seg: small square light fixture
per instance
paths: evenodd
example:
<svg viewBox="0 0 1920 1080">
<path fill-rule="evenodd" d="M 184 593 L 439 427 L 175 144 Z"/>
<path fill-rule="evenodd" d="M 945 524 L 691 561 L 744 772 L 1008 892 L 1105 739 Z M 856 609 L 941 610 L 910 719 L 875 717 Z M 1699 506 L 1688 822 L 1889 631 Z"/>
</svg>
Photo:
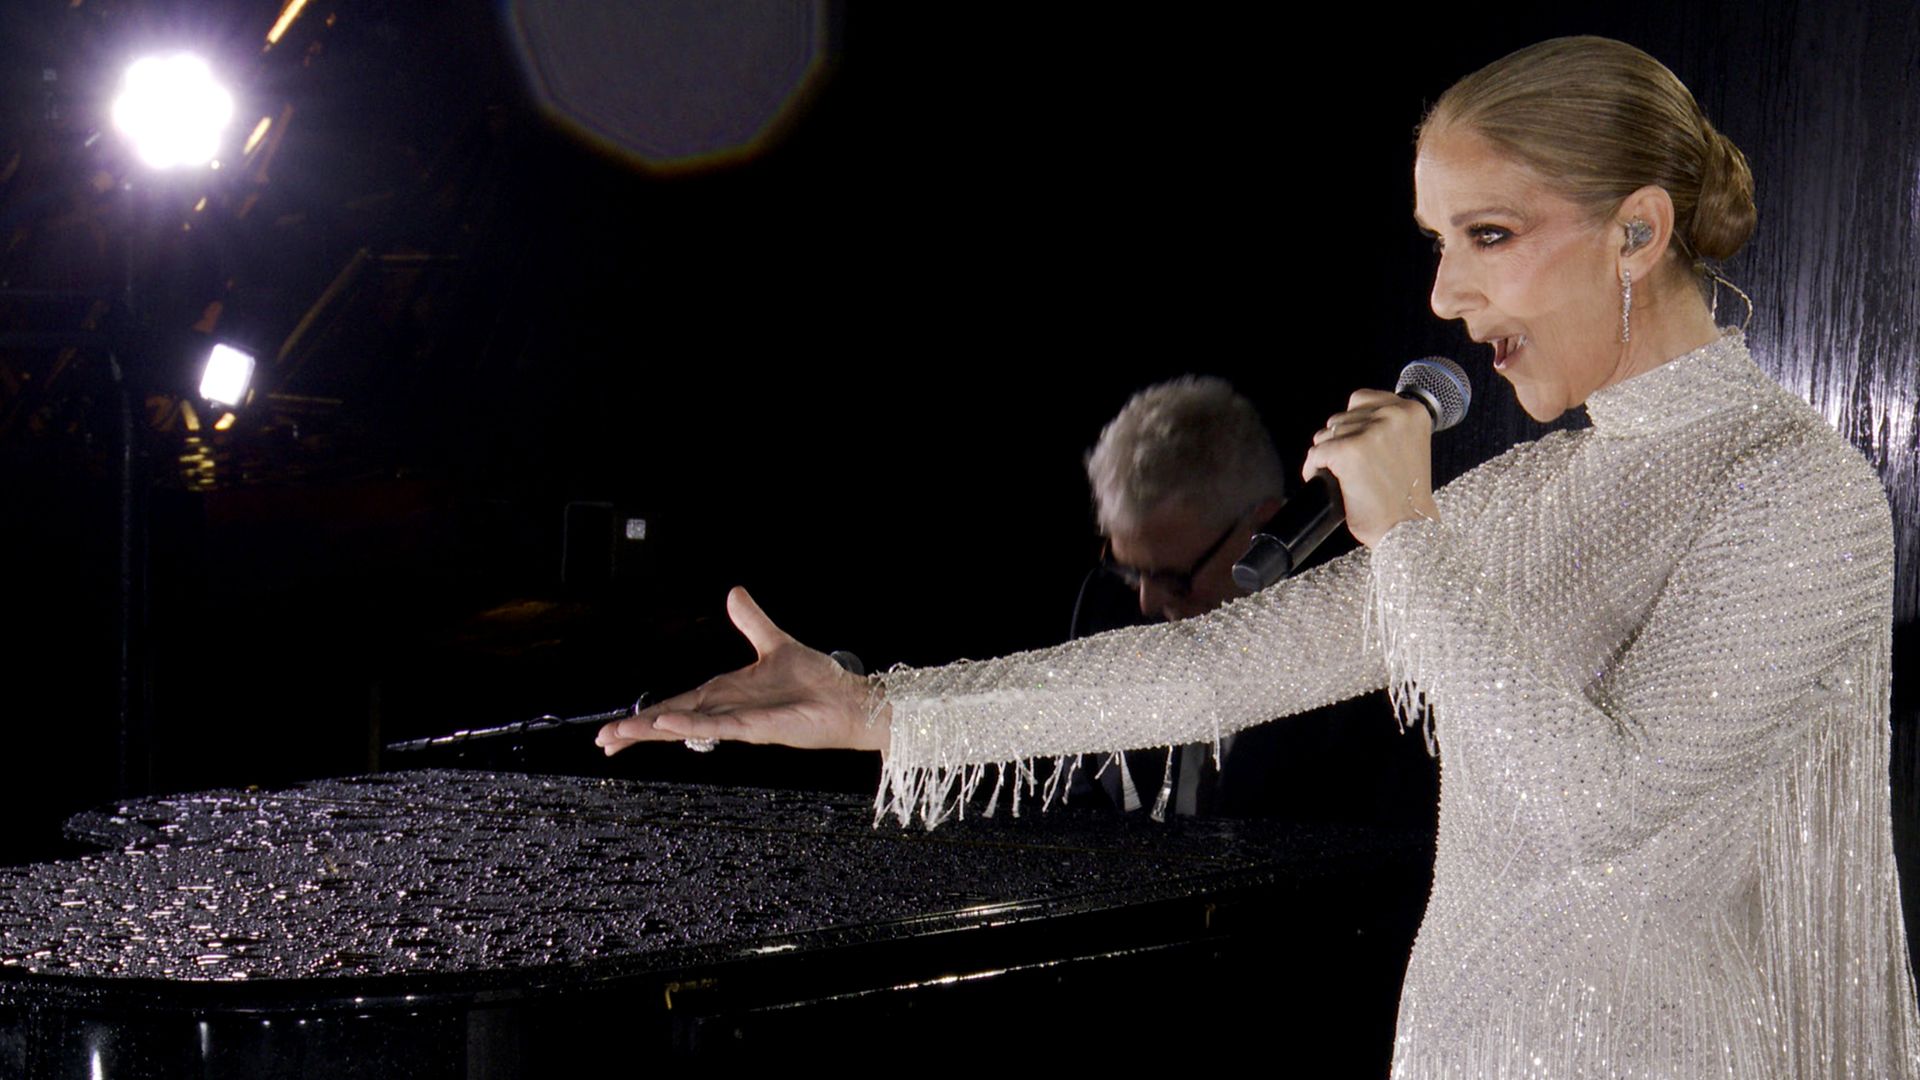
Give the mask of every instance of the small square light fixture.
<svg viewBox="0 0 1920 1080">
<path fill-rule="evenodd" d="M 200 397 L 212 403 L 232 407 L 243 405 L 255 367 L 255 359 L 251 354 L 225 344 L 214 344 L 205 364 L 199 386 Z"/>
</svg>

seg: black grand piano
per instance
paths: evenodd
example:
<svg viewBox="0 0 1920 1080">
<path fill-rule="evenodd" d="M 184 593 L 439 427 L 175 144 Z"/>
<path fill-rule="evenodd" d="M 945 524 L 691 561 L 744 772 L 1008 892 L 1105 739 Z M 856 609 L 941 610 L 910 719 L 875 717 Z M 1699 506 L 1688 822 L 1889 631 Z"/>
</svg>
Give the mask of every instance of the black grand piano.
<svg viewBox="0 0 1920 1080">
<path fill-rule="evenodd" d="M 1418 838 L 1366 830 L 1200 820 L 1148 826 L 1065 810 L 959 821 L 932 831 L 874 824 L 871 806 L 857 796 L 432 769 L 316 782 L 281 791 L 218 791 L 125 803 L 76 816 L 67 831 L 102 848 L 79 858 L 0 870 L 0 1075 L 57 1078 L 485 1078 L 640 1075 L 682 1058 L 815 1061 L 851 1070 L 887 1065 L 1102 1069 L 1244 1048 L 1282 1075 L 1383 1075 L 1399 974 L 1425 894 L 1429 855 Z"/>
</svg>

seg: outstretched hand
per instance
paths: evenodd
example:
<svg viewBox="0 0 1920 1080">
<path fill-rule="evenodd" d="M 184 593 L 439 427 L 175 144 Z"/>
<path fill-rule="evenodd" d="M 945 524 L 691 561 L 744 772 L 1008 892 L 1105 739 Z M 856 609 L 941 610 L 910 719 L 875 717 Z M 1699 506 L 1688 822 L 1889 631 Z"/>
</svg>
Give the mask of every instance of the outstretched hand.
<svg viewBox="0 0 1920 1080">
<path fill-rule="evenodd" d="M 780 744 L 804 748 L 885 749 L 889 732 L 885 710 L 869 721 L 870 683 L 848 672 L 827 655 L 803 645 L 774 624 L 741 587 L 729 592 L 726 603 L 730 620 L 754 648 L 759 659 L 743 668 L 714 678 L 696 688 L 639 711 L 635 716 L 604 725 L 595 741 L 610 756 L 637 742 L 704 738 Z"/>
</svg>

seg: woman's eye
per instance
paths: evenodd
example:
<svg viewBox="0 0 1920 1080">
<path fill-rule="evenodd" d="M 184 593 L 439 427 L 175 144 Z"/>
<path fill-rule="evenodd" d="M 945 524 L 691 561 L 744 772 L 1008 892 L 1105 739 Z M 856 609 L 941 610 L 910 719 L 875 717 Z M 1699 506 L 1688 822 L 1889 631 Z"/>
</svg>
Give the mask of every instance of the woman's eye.
<svg viewBox="0 0 1920 1080">
<path fill-rule="evenodd" d="M 1467 228 L 1464 232 L 1474 247 L 1483 249 L 1497 246 L 1511 237 L 1511 232 L 1503 227 L 1488 225 L 1476 225 Z M 1446 240 L 1441 234 L 1423 232 L 1431 241 L 1434 254 L 1442 254 L 1446 249 Z"/>
</svg>

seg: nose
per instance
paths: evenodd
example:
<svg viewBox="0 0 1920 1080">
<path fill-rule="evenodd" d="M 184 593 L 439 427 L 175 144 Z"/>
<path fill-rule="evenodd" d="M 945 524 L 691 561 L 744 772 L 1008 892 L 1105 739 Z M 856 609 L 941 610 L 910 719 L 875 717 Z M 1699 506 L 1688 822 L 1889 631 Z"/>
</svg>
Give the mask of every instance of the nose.
<svg viewBox="0 0 1920 1080">
<path fill-rule="evenodd" d="M 1169 617 L 1167 613 L 1175 598 L 1171 591 L 1151 578 L 1142 578 L 1138 591 L 1138 602 L 1141 615 L 1148 617 Z"/>
<path fill-rule="evenodd" d="M 1467 279 L 1468 271 L 1460 257 L 1442 250 L 1436 269 L 1430 300 L 1430 306 L 1435 315 L 1444 320 L 1460 319 L 1472 309 L 1475 296 Z"/>
</svg>

